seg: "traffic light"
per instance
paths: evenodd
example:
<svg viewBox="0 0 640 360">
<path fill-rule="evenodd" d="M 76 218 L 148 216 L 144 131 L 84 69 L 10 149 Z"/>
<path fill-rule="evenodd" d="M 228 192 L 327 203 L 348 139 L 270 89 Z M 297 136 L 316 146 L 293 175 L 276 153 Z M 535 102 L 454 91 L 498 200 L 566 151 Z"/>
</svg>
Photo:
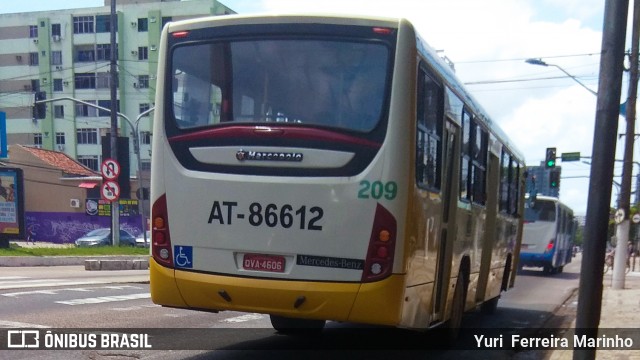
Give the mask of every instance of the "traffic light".
<svg viewBox="0 0 640 360">
<path fill-rule="evenodd" d="M 555 147 L 551 147 L 546 149 L 545 166 L 547 168 L 554 168 L 556 165 L 556 149 Z"/>
<path fill-rule="evenodd" d="M 549 187 L 552 188 L 557 188 L 559 187 L 560 179 L 560 171 L 556 170 L 552 170 L 549 175 Z"/>
<path fill-rule="evenodd" d="M 34 102 L 33 114 L 33 118 L 36 119 L 44 119 L 46 116 L 46 104 L 44 103 L 36 103 Z M 46 92 L 42 91 L 38 91 L 34 93 L 35 99 L 34 97 L 35 101 L 45 100 L 46 98 Z"/>
</svg>

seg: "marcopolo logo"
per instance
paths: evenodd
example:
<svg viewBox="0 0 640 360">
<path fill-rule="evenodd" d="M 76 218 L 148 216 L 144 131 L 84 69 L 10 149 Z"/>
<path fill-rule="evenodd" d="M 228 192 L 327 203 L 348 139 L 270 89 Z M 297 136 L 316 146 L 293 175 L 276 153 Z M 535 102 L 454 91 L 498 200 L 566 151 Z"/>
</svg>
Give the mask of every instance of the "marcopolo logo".
<svg viewBox="0 0 640 360">
<path fill-rule="evenodd" d="M 273 152 L 251 151 L 246 151 L 242 149 L 236 152 L 236 159 L 239 161 L 274 161 L 297 162 L 301 162 L 303 159 L 303 154 L 298 152 Z"/>
</svg>

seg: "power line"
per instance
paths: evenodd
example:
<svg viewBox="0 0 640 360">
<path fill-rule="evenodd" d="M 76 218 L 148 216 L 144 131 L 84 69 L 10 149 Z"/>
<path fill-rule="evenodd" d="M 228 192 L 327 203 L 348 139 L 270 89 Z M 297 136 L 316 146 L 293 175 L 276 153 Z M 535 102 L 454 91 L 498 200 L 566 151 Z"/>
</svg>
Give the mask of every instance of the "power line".
<svg viewBox="0 0 640 360">
<path fill-rule="evenodd" d="M 456 61 L 455 64 L 466 64 L 481 63 L 504 62 L 519 61 L 523 61 L 533 57 L 527 57 L 523 58 L 501 59 L 474 60 L 464 61 Z M 544 56 L 540 57 L 540 55 L 534 58 L 546 58 L 544 59 L 559 58 L 579 57 L 588 56 L 601 55 L 602 52 L 597 52 L 595 53 L 574 54 L 566 55 Z"/>
</svg>

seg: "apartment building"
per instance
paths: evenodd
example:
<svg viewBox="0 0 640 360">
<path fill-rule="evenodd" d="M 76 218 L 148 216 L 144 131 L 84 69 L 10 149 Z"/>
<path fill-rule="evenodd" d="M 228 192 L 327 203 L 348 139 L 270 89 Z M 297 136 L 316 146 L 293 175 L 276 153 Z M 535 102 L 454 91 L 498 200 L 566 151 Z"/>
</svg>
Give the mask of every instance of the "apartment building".
<svg viewBox="0 0 640 360">
<path fill-rule="evenodd" d="M 197 17 L 235 13 L 217 0 L 117 0 L 117 24 L 111 24 L 109 0 L 105 0 L 105 6 L 42 12 L 0 14 L 0 110 L 7 113 L 7 142 L 63 152 L 93 170 L 98 170 L 102 160 L 101 137 L 108 133 L 111 125 L 109 113 L 84 104 L 67 100 L 48 103 L 44 114 L 35 114 L 33 110 L 34 99 L 70 97 L 110 109 L 110 58 L 111 54 L 110 33 L 112 26 L 116 25 L 118 76 L 117 87 L 119 111 L 134 121 L 140 113 L 154 106 L 158 48 L 162 28 L 166 22 Z M 140 167 L 144 173 L 150 166 L 152 117 L 147 116 L 140 119 L 139 130 L 141 139 L 140 152 Z M 119 136 L 129 136 L 130 149 L 134 149 L 130 126 L 119 120 Z M 135 154 L 131 150 L 130 163 L 130 175 L 135 177 L 138 167 Z"/>
</svg>

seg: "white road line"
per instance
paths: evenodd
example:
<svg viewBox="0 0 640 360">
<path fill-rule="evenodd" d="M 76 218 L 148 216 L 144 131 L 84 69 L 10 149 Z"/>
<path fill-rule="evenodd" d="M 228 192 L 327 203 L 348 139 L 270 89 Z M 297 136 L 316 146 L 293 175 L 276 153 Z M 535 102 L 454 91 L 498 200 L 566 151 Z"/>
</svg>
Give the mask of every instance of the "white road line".
<svg viewBox="0 0 640 360">
<path fill-rule="evenodd" d="M 245 322 L 262 319 L 265 315 L 257 314 L 245 314 L 247 315 L 243 315 L 222 320 L 221 321 L 221 322 L 230 323 L 238 323 Z"/>
<path fill-rule="evenodd" d="M 0 294 L 1 296 L 10 297 L 15 297 L 27 295 L 57 295 L 61 292 L 67 291 L 70 292 L 91 292 L 97 290 L 107 289 L 112 290 L 137 289 L 141 289 L 141 287 L 129 285 L 122 286 L 105 286 L 93 287 L 71 288 L 52 289 L 46 290 L 35 290 L 27 291 L 15 292 Z"/>
<path fill-rule="evenodd" d="M 18 276 L 9 276 L 1 277 L 0 275 L 0 282 L 2 282 L 2 280 L 12 280 L 23 279 L 27 279 L 30 277 Z"/>
<path fill-rule="evenodd" d="M 0 290 L 15 289 L 31 288 L 38 287 L 51 287 L 66 286 L 83 285 L 87 285 L 104 284 L 109 282 L 107 281 L 97 281 L 93 280 L 77 281 L 72 281 L 57 279 L 44 279 L 42 280 L 29 280 L 17 282 L 10 283 L 0 284 Z"/>
<path fill-rule="evenodd" d="M 138 294 L 120 295 L 89 298 L 77 299 L 68 300 L 64 301 L 56 301 L 56 303 L 67 305 L 80 305 L 93 304 L 123 301 L 150 298 L 150 293 L 140 293 Z"/>
<path fill-rule="evenodd" d="M 47 328 L 51 328 L 48 326 L 21 322 L 3 321 L 0 320 L 0 328 L 43 328 L 41 329 Z"/>
</svg>

